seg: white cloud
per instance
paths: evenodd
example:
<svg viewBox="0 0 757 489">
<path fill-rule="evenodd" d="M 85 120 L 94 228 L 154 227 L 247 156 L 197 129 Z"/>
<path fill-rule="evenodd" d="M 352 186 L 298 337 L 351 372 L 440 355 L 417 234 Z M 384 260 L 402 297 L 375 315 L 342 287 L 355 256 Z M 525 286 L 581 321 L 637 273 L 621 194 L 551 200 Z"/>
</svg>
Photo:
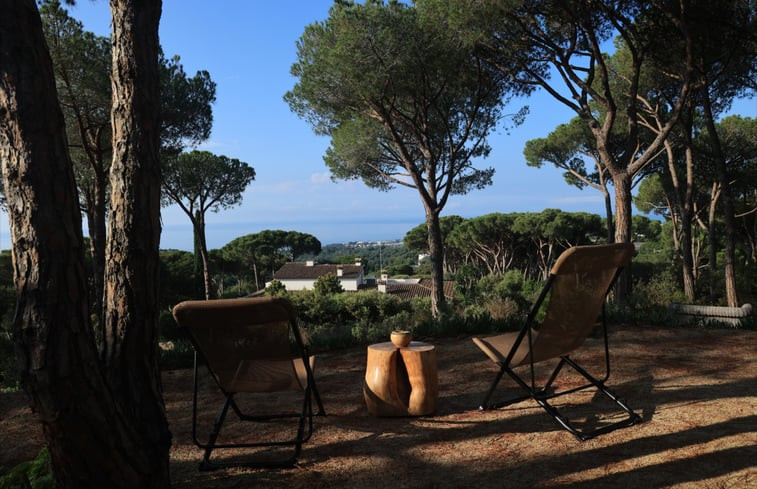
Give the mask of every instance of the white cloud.
<svg viewBox="0 0 757 489">
<path fill-rule="evenodd" d="M 315 173 L 311 175 L 310 179 L 311 183 L 318 185 L 329 183 L 331 176 L 329 172 L 323 172 L 321 173 Z"/>
</svg>

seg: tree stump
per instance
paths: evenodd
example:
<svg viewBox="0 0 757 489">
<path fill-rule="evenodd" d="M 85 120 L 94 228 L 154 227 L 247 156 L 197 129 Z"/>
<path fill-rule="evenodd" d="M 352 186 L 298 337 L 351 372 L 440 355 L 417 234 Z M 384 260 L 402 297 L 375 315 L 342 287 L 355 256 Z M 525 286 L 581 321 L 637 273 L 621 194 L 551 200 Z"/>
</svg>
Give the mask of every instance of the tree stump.
<svg viewBox="0 0 757 489">
<path fill-rule="evenodd" d="M 369 413 L 378 416 L 416 416 L 432 414 L 435 410 L 438 394 L 438 382 L 436 352 L 433 345 L 421 342 L 411 342 L 407 347 L 398 348 L 390 342 L 368 345 L 364 392 L 364 396 Z"/>
</svg>

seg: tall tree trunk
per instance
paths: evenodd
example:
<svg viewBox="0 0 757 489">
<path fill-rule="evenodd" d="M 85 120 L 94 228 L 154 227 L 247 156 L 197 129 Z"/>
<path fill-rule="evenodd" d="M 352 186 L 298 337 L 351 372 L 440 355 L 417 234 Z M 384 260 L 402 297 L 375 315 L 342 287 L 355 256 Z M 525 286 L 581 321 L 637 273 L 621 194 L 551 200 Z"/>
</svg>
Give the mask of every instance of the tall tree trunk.
<svg viewBox="0 0 757 489">
<path fill-rule="evenodd" d="M 681 246 L 682 268 L 682 274 L 684 293 L 689 301 L 695 301 L 695 288 L 693 245 L 692 237 L 691 233 L 692 229 L 691 225 L 690 214 L 684 211 L 681 217 Z"/>
<path fill-rule="evenodd" d="M 197 242 L 198 251 L 199 251 L 202 270 L 202 277 L 205 299 L 208 300 L 212 298 L 211 283 L 209 267 L 209 259 L 206 241 L 204 215 L 198 210 L 195 215 L 195 219 L 193 220 L 194 230 Z"/>
<path fill-rule="evenodd" d="M 746 234 L 749 242 L 750 248 L 750 254 L 752 262 L 757 263 L 757 218 L 753 217 L 752 219 L 751 232 L 748 228 L 748 223 L 744 223 L 747 228 Z M 752 197 L 754 202 L 757 202 L 757 187 L 753 191 L 753 195 Z"/>
<path fill-rule="evenodd" d="M 714 154 L 717 179 L 720 185 L 723 207 L 723 216 L 725 224 L 725 238 L 726 242 L 724 259 L 725 279 L 725 288 L 727 305 L 731 307 L 738 307 L 738 298 L 736 286 L 735 267 L 735 250 L 736 234 L 735 213 L 733 199 L 725 159 L 715 125 L 708 88 L 704 87 L 702 97 L 705 120 L 711 148 Z"/>
<path fill-rule="evenodd" d="M 91 216 L 89 227 L 93 265 L 93 296 L 94 312 L 97 318 L 97 324 L 102 334 L 100 340 L 102 341 L 104 337 L 104 310 L 103 305 L 104 283 L 106 232 L 106 182 L 104 181 L 95 184 L 94 191 L 94 205 L 90 212 Z M 96 179 L 100 180 L 101 176 L 96 174 Z"/>
<path fill-rule="evenodd" d="M 613 220 L 613 216 L 612 201 L 609 192 L 606 187 L 603 187 L 603 195 L 605 207 L 606 220 L 607 240 L 608 244 L 614 243 L 615 229 Z"/>
<path fill-rule="evenodd" d="M 428 243 L 431 267 L 431 300 L 432 316 L 437 317 L 446 310 L 446 300 L 444 294 L 444 289 L 443 256 L 444 255 L 442 235 L 438 211 L 425 205 L 426 211 L 426 222 L 428 234 Z"/>
<path fill-rule="evenodd" d="M 57 486 L 63 488 L 132 488 L 169 487 L 167 474 L 160 480 L 145 477 L 146 468 L 152 465 L 151 455 L 138 442 L 141 437 L 131 416 L 112 395 L 99 363 L 89 316 L 80 211 L 72 167 L 65 138 L 65 124 L 57 99 L 51 59 L 48 55 L 35 0 L 6 0 L 0 4 L 0 158 L 11 229 L 14 276 L 17 304 L 13 330 L 22 386 L 28 397 L 33 411 L 41 423 L 50 454 Z"/>
<path fill-rule="evenodd" d="M 613 175 L 613 185 L 615 189 L 615 200 L 616 206 L 615 219 L 616 223 L 615 232 L 615 242 L 620 243 L 632 243 L 632 206 L 631 189 L 632 177 L 626 171 L 619 171 Z M 625 300 L 630 294 L 632 289 L 631 267 L 627 266 L 623 271 L 617 282 L 616 289 L 616 300 L 621 301 Z"/>
<path fill-rule="evenodd" d="M 103 340 L 105 336 L 103 316 L 104 312 L 103 306 L 106 228 L 106 195 L 105 182 L 101 186 L 96 183 L 90 186 L 80 184 L 79 191 L 83 196 L 85 202 L 83 210 L 86 216 L 90 240 L 90 251 L 92 262 L 90 300 L 92 307 L 92 314 L 95 319 L 94 327 L 97 332 L 96 339 L 99 349 L 103 350 Z"/>
<path fill-rule="evenodd" d="M 257 262 L 255 259 L 253 262 L 253 273 L 256 287 L 256 291 L 260 290 L 259 279 L 257 267 Z M 241 287 L 240 289 L 240 294 L 241 292 Z"/>
<path fill-rule="evenodd" d="M 720 199 L 721 190 L 722 186 L 717 181 L 712 184 L 711 199 L 708 211 L 708 222 L 707 226 L 708 240 L 708 248 L 709 291 L 710 301 L 714 302 L 716 295 L 716 289 L 717 255 L 718 243 L 716 230 L 717 204 Z"/>
<path fill-rule="evenodd" d="M 87 196 L 83 210 L 87 217 L 92 261 L 92 282 L 93 286 L 90 294 L 97 322 L 96 326 L 100 333 L 98 340 L 102 341 L 104 336 L 103 313 L 103 294 L 105 259 L 106 233 L 106 200 L 108 180 L 106 153 L 110 151 L 102 146 L 102 134 L 108 127 L 94 123 L 82 110 L 77 98 L 77 92 L 71 81 L 70 73 L 73 69 L 65 63 L 65 58 L 60 49 L 60 39 L 56 39 L 56 46 L 58 50 L 55 54 L 60 64 L 58 79 L 62 80 L 64 88 L 68 93 L 68 97 L 73 101 L 70 105 L 78 129 L 82 152 L 92 172 L 93 177 L 91 187 L 83 193 Z"/>
<path fill-rule="evenodd" d="M 193 228 L 193 276 L 192 274 L 193 282 L 193 292 L 197 298 L 204 296 L 204 291 L 203 268 L 200 239 L 198 232 L 195 215 L 190 213 L 190 218 Z"/>
<path fill-rule="evenodd" d="M 105 276 L 105 342 L 104 359 L 107 377 L 117 399 L 133 419 L 135 430 L 142 435 L 138 449 L 150 462 L 143 475 L 151 487 L 169 487 L 169 452 L 171 438 L 161 397 L 157 347 L 159 310 L 158 303 L 160 219 L 159 112 L 158 28 L 161 11 L 161 0 L 111 0 L 113 59 L 112 73 L 113 99 L 111 117 L 114 143 L 110 177 L 111 193 Z"/>
<path fill-rule="evenodd" d="M 674 220 L 677 213 L 679 217 L 680 243 L 681 265 L 684 293 L 690 302 L 695 301 L 695 284 L 692 233 L 693 210 L 694 170 L 693 146 L 691 138 L 691 117 L 681 117 L 684 137 L 686 178 L 685 184 L 681 182 L 675 163 L 675 157 L 671 142 L 665 141 L 665 149 L 667 154 L 668 168 L 673 186 L 676 210 L 671 211 Z M 686 114 L 691 115 L 691 109 Z"/>
<path fill-rule="evenodd" d="M 692 232 L 693 218 L 694 172 L 694 159 L 692 146 L 687 136 L 686 159 L 686 186 L 683 195 L 680 196 L 681 202 L 681 229 L 683 278 L 684 292 L 688 300 L 693 302 L 696 297 L 696 287 Z"/>
</svg>

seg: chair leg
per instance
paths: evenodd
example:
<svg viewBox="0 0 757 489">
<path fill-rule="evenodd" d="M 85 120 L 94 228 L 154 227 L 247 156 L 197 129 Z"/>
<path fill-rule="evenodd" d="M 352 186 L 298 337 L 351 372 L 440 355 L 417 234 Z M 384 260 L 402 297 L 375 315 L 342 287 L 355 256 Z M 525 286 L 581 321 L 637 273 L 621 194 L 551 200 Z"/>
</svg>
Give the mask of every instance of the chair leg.
<svg viewBox="0 0 757 489">
<path fill-rule="evenodd" d="M 311 390 L 312 395 L 315 397 L 316 403 L 318 407 L 318 411 L 317 415 L 325 416 L 326 414 L 325 410 L 323 406 L 319 392 L 315 384 L 315 380 L 313 377 L 311 380 L 312 385 Z"/>
<path fill-rule="evenodd" d="M 301 443 L 307 442 L 310 438 L 313 432 L 313 413 L 312 398 L 310 394 L 306 392 L 305 403 L 303 410 L 303 415 L 301 419 L 304 421 L 305 418 L 307 418 L 308 424 L 308 429 L 307 434 L 300 435 Z M 326 415 L 322 410 L 318 415 Z M 300 426 L 304 429 L 304 422 L 301 422 Z"/>
<path fill-rule="evenodd" d="M 482 410 L 499 408 L 529 399 L 533 399 L 565 429 L 578 439 L 584 441 L 614 430 L 632 425 L 641 422 L 641 417 L 628 407 L 626 403 L 605 386 L 603 381 L 598 380 L 568 357 L 561 357 L 561 361 L 555 368 L 544 386 L 538 389 L 530 385 L 511 369 L 501 367 L 487 393 L 479 409 Z M 555 407 L 549 403 L 549 399 L 565 395 L 585 389 L 590 387 L 594 387 L 608 397 L 629 416 L 625 419 L 590 431 L 582 432 L 575 428 L 565 416 Z M 583 386 L 556 393 L 548 394 L 549 390 L 566 364 L 575 370 L 589 382 Z M 529 393 L 497 403 L 488 403 L 504 373 L 508 374 L 519 386 Z"/>
<path fill-rule="evenodd" d="M 199 466 L 199 470 L 204 471 L 219 468 L 209 460 L 212 452 L 215 448 L 215 444 L 228 411 L 229 406 L 232 404 L 232 396 L 227 396 L 223 406 L 216 419 L 213 430 L 210 435 L 205 448 L 205 452 L 202 460 Z"/>
<path fill-rule="evenodd" d="M 488 390 L 486 394 L 479 407 L 479 410 L 484 410 L 494 408 L 490 405 L 488 403 L 503 375 L 505 371 L 505 367 L 501 366 L 500 370 L 497 374 L 494 380 Z"/>
<path fill-rule="evenodd" d="M 223 468 L 240 467 L 267 468 L 285 468 L 294 467 L 301 452 L 302 444 L 308 440 L 313 432 L 313 416 L 311 392 L 307 387 L 303 399 L 302 410 L 299 415 L 295 414 L 267 416 L 252 416 L 243 414 L 239 409 L 232 395 L 228 395 L 218 415 L 207 443 L 203 444 L 197 443 L 199 447 L 205 449 L 204 455 L 199 465 L 199 471 L 209 471 Z M 292 441 L 233 444 L 216 444 L 216 443 L 230 406 L 241 420 L 252 421 L 260 421 L 288 417 L 299 417 L 296 437 Z M 290 456 L 282 460 L 266 461 L 232 462 L 213 462 L 209 459 L 214 449 L 223 448 L 273 447 L 274 446 L 294 446 L 294 451 Z"/>
<path fill-rule="evenodd" d="M 501 367 L 479 408 L 481 410 L 497 409 L 529 399 L 533 397 L 533 393 L 527 384 L 520 379 L 517 375 L 513 373 L 511 369 L 505 367 Z M 529 394 L 516 397 L 495 403 L 489 403 L 489 401 L 501 379 L 504 373 L 508 373 L 508 375 Z"/>
<path fill-rule="evenodd" d="M 564 428 L 581 441 L 584 441 L 620 428 L 627 427 L 641 422 L 641 417 L 632 410 L 623 400 L 619 398 L 609 389 L 605 386 L 603 381 L 598 380 L 567 356 L 562 358 L 559 368 L 564 364 L 568 364 L 577 372 L 586 379 L 590 383 L 582 387 L 562 392 L 536 399 L 539 404 Z M 556 408 L 548 403 L 548 399 L 554 398 L 592 386 L 605 395 L 627 414 L 627 418 L 605 426 L 589 431 L 580 431 L 573 426 Z"/>
</svg>

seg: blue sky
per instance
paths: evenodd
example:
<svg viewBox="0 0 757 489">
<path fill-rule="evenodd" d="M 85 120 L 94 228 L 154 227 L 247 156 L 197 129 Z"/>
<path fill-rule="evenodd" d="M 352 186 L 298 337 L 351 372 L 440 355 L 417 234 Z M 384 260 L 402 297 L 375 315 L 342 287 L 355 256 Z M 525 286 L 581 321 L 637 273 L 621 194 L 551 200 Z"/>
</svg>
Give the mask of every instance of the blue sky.
<svg viewBox="0 0 757 489">
<path fill-rule="evenodd" d="M 246 191 L 240 207 L 207 215 L 208 248 L 219 248 L 236 237 L 266 229 L 294 230 L 315 235 L 323 244 L 349 241 L 401 239 L 409 229 L 425 221 L 422 206 L 416 190 L 399 188 L 384 193 L 373 190 L 356 181 L 331 181 L 322 157 L 329 144 L 328 138 L 315 136 L 309 126 L 293 114 L 281 97 L 297 82 L 288 72 L 296 57 L 296 42 L 307 24 L 326 18 L 333 0 L 299 0 L 285 3 L 260 0 L 227 0 L 210 5 L 206 0 L 164 0 L 160 31 L 161 42 L 166 56 L 179 55 L 186 72 L 192 76 L 197 70 L 208 70 L 217 87 L 212 137 L 198 148 L 245 161 L 256 169 L 256 178 Z M 471 217 L 493 212 L 538 211 L 551 207 L 571 211 L 604 212 L 600 193 L 591 189 L 581 191 L 565 184 L 561 172 L 551 167 L 538 169 L 527 167 L 522 153 L 526 140 L 545 136 L 559 124 L 571 119 L 573 112 L 541 92 L 512 106 L 511 113 L 524 104 L 531 108 L 524 124 L 509 131 L 499 130 L 489 138 L 493 151 L 479 166 L 496 167 L 493 186 L 450 199 L 443 214 Z M 190 220 L 177 206 L 164 208 L 161 248 L 193 249 Z M 71 15 L 84 23 L 84 28 L 103 36 L 110 36 L 110 14 L 107 0 L 80 0 L 70 9 Z M 750 117 L 757 117 L 757 98 L 737 104 L 732 111 Z M 11 247 L 6 216 L 0 222 L 0 250 Z"/>
</svg>

